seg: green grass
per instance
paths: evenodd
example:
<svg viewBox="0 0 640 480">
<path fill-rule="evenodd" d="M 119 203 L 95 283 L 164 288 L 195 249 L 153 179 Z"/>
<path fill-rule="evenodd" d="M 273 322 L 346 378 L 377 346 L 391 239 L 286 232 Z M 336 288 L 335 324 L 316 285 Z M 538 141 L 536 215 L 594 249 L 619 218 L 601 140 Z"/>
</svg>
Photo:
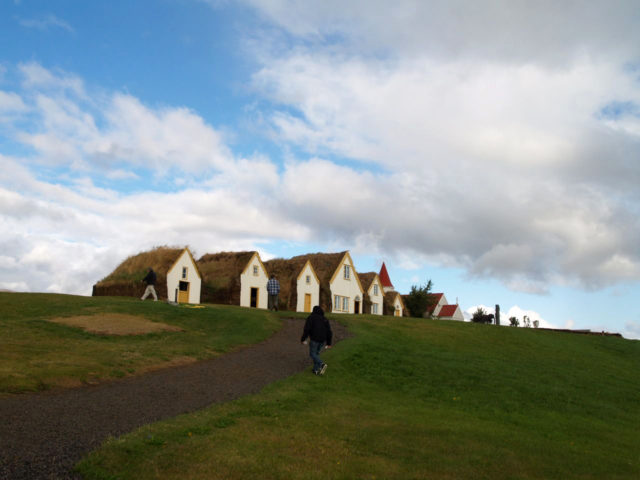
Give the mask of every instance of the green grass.
<svg viewBox="0 0 640 480">
<path fill-rule="evenodd" d="M 344 341 L 323 356 L 330 366 L 324 378 L 306 372 L 269 386 L 259 394 L 142 428 L 121 438 L 111 439 L 77 466 L 88 479 L 540 479 L 627 479 L 640 477 L 640 341 L 440 321 L 361 316 L 333 316 L 347 322 L 356 336 Z"/>
<path fill-rule="evenodd" d="M 266 338 L 279 328 L 280 324 L 277 317 L 264 311 L 242 309 L 238 307 L 209 306 L 199 309 L 122 297 L 87 297 L 46 294 L 0 293 L 0 394 L 19 393 L 87 383 L 93 383 L 134 374 L 177 363 L 207 358 L 226 352 L 241 345 L 255 343 Z M 97 314 L 102 312 L 140 315 L 150 320 L 177 326 L 183 331 L 129 336 L 107 336 L 88 333 L 81 329 L 52 323 L 46 320 L 56 317 Z"/>
</svg>

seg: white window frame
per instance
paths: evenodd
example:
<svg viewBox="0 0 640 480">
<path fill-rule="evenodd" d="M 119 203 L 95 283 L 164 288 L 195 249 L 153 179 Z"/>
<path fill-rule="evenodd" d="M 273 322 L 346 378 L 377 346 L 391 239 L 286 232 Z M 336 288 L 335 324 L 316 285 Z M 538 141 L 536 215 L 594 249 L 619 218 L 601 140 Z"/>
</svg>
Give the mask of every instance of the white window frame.
<svg viewBox="0 0 640 480">
<path fill-rule="evenodd" d="M 377 314 L 378 312 L 378 305 L 377 303 L 373 303 L 372 306 L 372 311 L 371 313 L 373 314 Z"/>
<path fill-rule="evenodd" d="M 188 267 L 184 266 L 182 268 L 182 279 L 186 280 L 188 277 Z"/>
<path fill-rule="evenodd" d="M 379 292 L 378 286 L 379 285 L 375 284 L 373 286 L 373 294 L 374 296 L 378 296 Z"/>
<path fill-rule="evenodd" d="M 254 276 L 258 276 L 259 274 L 258 266 L 257 265 L 253 265 L 253 274 Z"/>
<path fill-rule="evenodd" d="M 344 279 L 346 280 L 350 280 L 350 265 L 344 265 Z"/>
<path fill-rule="evenodd" d="M 311 277 L 310 275 L 306 275 L 306 284 L 310 284 L 311 282 Z"/>
<path fill-rule="evenodd" d="M 345 312 L 349 312 L 349 297 L 342 297 L 342 311 Z"/>
</svg>

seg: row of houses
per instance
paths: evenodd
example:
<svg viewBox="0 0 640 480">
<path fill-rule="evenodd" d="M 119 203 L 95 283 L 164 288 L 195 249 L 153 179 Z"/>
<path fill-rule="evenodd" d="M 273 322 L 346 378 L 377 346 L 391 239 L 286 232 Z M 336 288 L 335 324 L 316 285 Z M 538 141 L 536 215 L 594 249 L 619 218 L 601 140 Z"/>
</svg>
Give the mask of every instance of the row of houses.
<svg viewBox="0 0 640 480">
<path fill-rule="evenodd" d="M 142 295 L 143 285 L 139 282 L 140 274 L 149 267 L 153 268 L 158 277 L 156 288 L 159 297 L 179 303 L 210 303 L 236 305 L 257 308 L 267 308 L 266 284 L 272 273 L 279 281 L 281 288 L 279 297 L 280 309 L 301 312 L 310 312 L 315 305 L 321 305 L 327 312 L 403 316 L 408 315 L 402 295 L 395 291 L 383 262 L 380 272 L 358 273 L 349 252 L 305 254 L 288 259 L 275 259 L 263 262 L 257 251 L 205 254 L 196 262 L 188 248 L 180 249 L 165 247 L 159 247 L 128 258 L 107 277 L 94 285 L 93 295 L 114 295 L 137 296 Z M 425 314 L 439 318 L 456 319 L 456 311 L 449 311 L 444 294 L 435 294 L 434 309 Z M 451 314 L 447 317 L 440 313 Z"/>
</svg>

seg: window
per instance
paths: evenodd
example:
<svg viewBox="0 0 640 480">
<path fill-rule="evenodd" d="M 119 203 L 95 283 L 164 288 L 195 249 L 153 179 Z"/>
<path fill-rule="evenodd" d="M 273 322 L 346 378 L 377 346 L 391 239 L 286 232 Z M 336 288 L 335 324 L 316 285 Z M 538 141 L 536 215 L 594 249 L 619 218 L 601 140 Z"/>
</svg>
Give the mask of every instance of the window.
<svg viewBox="0 0 640 480">
<path fill-rule="evenodd" d="M 253 274 L 254 276 L 258 276 L 258 266 L 254 265 L 253 268 Z"/>
<path fill-rule="evenodd" d="M 376 283 L 373 287 L 373 293 L 376 297 L 378 294 L 378 286 Z"/>
<path fill-rule="evenodd" d="M 372 305 L 372 312 L 370 313 L 374 314 L 377 314 L 378 312 L 378 304 L 374 303 Z"/>
<path fill-rule="evenodd" d="M 344 279 L 349 280 L 350 278 L 350 266 L 348 265 L 344 265 Z"/>
<path fill-rule="evenodd" d="M 183 267 L 182 270 L 182 279 L 187 279 L 187 275 L 188 271 L 187 267 Z"/>
<path fill-rule="evenodd" d="M 334 312 L 349 312 L 349 297 L 345 297 L 338 295 L 334 295 Z"/>
<path fill-rule="evenodd" d="M 306 275 L 306 284 L 310 284 L 311 283 L 311 279 L 310 275 Z"/>
</svg>

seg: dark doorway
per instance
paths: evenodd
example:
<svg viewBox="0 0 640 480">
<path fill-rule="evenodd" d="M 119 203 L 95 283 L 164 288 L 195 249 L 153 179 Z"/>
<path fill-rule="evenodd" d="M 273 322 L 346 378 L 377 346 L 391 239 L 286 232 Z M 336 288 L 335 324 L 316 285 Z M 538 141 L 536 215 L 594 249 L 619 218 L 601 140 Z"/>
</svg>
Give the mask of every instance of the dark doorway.
<svg viewBox="0 0 640 480">
<path fill-rule="evenodd" d="M 356 300 L 355 302 L 354 300 L 354 312 L 355 314 L 359 314 L 360 312 L 360 301 Z"/>
<path fill-rule="evenodd" d="M 257 308 L 258 306 L 258 288 L 253 288 L 252 286 L 250 293 L 250 307 L 253 308 Z"/>
</svg>

